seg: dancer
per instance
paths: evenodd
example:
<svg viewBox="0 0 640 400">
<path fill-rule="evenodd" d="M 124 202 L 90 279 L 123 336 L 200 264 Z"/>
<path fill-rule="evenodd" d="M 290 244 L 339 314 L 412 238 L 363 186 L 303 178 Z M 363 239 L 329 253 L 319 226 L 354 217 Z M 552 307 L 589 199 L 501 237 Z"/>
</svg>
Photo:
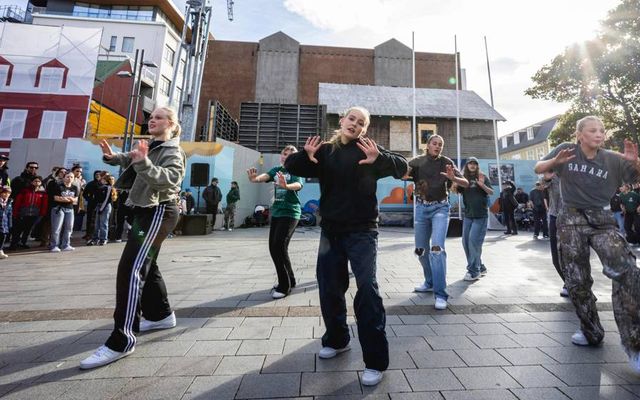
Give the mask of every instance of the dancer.
<svg viewBox="0 0 640 400">
<path fill-rule="evenodd" d="M 76 186 L 73 184 L 74 176 L 72 172 L 67 172 L 64 177 L 62 182 L 57 183 L 53 189 L 52 194 L 52 203 L 50 219 L 51 219 L 51 227 L 50 252 L 71 251 L 75 250 L 70 241 L 74 222 L 74 213 L 73 206 L 77 203 L 79 194 Z"/>
<path fill-rule="evenodd" d="M 258 175 L 256 168 L 250 168 L 247 172 L 249 180 L 254 183 L 265 182 L 274 182 L 274 201 L 270 211 L 271 217 L 269 239 L 269 251 L 275 266 L 279 284 L 273 288 L 272 298 L 277 299 L 287 296 L 292 288 L 296 286 L 296 281 L 289 257 L 288 250 L 289 243 L 300 218 L 301 212 L 300 201 L 297 192 L 303 188 L 302 179 L 289 173 L 283 166 L 286 159 L 290 154 L 298 152 L 295 146 L 288 145 L 280 153 L 280 166 L 274 167 L 266 173 Z"/>
<path fill-rule="evenodd" d="M 452 160 L 441 154 L 444 144 L 443 138 L 438 135 L 433 135 L 428 138 L 426 153 L 410 161 L 408 176 L 414 181 L 416 190 L 414 220 L 415 252 L 423 268 L 424 282 L 415 288 L 415 292 L 434 292 L 436 309 L 442 310 L 446 309 L 448 296 L 446 289 L 446 263 L 445 240 L 448 230 L 450 206 L 448 197 L 449 193 L 449 188 L 454 182 L 459 187 L 465 188 L 469 186 L 468 182 L 455 167 Z"/>
<path fill-rule="evenodd" d="M 132 206 L 132 227 L 118 266 L 116 289 L 116 303 L 114 315 L 114 328 L 105 345 L 99 347 L 96 352 L 79 363 L 81 369 L 89 369 L 105 365 L 131 354 L 136 343 L 135 332 L 171 328 L 176 325 L 175 315 L 172 311 L 168 300 L 166 287 L 156 262 L 162 242 L 175 227 L 178 217 L 177 200 L 185 173 L 186 155 L 179 145 L 180 128 L 175 110 L 167 107 L 158 107 L 151 113 L 148 131 L 153 137 L 151 142 L 139 141 L 135 149 L 127 153 L 113 153 L 108 143 L 104 139 L 100 144 L 105 162 L 111 165 L 120 165 L 125 168 L 116 183 L 118 187 L 129 190 L 128 204 Z M 140 320 L 141 313 L 145 320 Z"/>
<path fill-rule="evenodd" d="M 605 138 L 605 130 L 601 120 L 593 115 L 578 120 L 576 130 L 577 144 L 562 143 L 536 164 L 535 170 L 537 174 L 553 170 L 560 176 L 563 205 L 557 219 L 561 264 L 564 270 L 565 283 L 582 326 L 572 337 L 572 342 L 577 345 L 597 345 L 604 339 L 604 329 L 600 323 L 596 307 L 596 299 L 591 290 L 592 280 L 589 258 L 590 246 L 598 254 L 603 266 L 603 273 L 612 280 L 612 300 L 614 314 L 623 346 L 629 357 L 631 367 L 640 374 L 640 312 L 640 270 L 636 265 L 636 259 L 629 245 L 618 232 L 616 222 L 610 210 L 605 209 L 611 197 L 622 182 L 636 182 L 640 177 L 637 145 L 627 140 L 624 145 L 624 154 L 602 149 Z"/>
<path fill-rule="evenodd" d="M 464 214 L 462 240 L 463 247 L 467 260 L 467 272 L 463 279 L 466 281 L 474 281 L 483 276 L 488 272 L 481 259 L 482 251 L 482 247 L 486 234 L 488 219 L 488 197 L 493 194 L 493 190 L 489 180 L 479 169 L 478 160 L 474 157 L 469 157 L 463 169 L 463 176 L 469 183 L 468 188 L 460 187 L 456 186 L 458 192 L 462 194 L 464 205 Z"/>
<path fill-rule="evenodd" d="M 560 264 L 557 241 L 557 218 L 559 211 L 562 207 L 562 199 L 560 191 L 560 179 L 554 171 L 545 172 L 543 178 L 547 185 L 547 189 L 549 196 L 548 204 L 549 222 L 548 230 L 550 242 L 550 249 L 552 257 L 552 262 L 556 270 L 563 282 L 563 286 L 560 292 L 560 296 L 565 297 L 569 296 L 568 292 L 564 283 L 564 273 Z"/>
<path fill-rule="evenodd" d="M 285 161 L 285 169 L 294 175 L 319 178 L 321 191 L 320 199 L 321 233 L 316 270 L 322 314 L 326 329 L 322 339 L 322 348 L 319 353 L 319 358 L 328 359 L 350 349 L 345 294 L 349 285 L 348 262 L 355 277 L 357 288 L 354 304 L 359 340 L 362 347 L 365 368 L 362 378 L 363 385 L 371 386 L 379 383 L 389 363 L 389 353 L 385 330 L 385 311 L 376 278 L 378 204 L 376 196 L 377 180 L 385 176 L 403 177 L 407 170 L 407 163 L 404 157 L 384 150 L 371 139 L 364 136 L 370 121 L 369 111 L 360 107 L 349 108 L 339 121 L 340 127 L 328 143 L 322 143 L 319 137 L 308 138 L 303 152 L 291 154 Z"/>
</svg>

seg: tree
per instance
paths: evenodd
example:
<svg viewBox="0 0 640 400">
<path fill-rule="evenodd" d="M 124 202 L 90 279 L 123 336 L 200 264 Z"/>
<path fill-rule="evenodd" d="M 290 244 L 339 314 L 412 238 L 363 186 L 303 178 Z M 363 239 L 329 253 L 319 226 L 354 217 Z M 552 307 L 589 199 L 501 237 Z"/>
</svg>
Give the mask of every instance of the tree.
<svg viewBox="0 0 640 400">
<path fill-rule="evenodd" d="M 607 17 L 602 23 L 601 31 L 594 39 L 567 47 L 564 52 L 553 59 L 550 64 L 543 66 L 532 78 L 535 84 L 524 92 L 531 97 L 571 103 L 571 108 L 561 120 L 562 124 L 555 131 L 554 139 L 566 137 L 570 121 L 575 121 L 577 115 L 585 113 L 598 115 L 603 119 L 606 127 L 614 132 L 612 139 L 616 143 L 627 136 L 636 142 L 640 141 L 640 0 L 622 0 L 618 6 L 609 12 Z"/>
</svg>

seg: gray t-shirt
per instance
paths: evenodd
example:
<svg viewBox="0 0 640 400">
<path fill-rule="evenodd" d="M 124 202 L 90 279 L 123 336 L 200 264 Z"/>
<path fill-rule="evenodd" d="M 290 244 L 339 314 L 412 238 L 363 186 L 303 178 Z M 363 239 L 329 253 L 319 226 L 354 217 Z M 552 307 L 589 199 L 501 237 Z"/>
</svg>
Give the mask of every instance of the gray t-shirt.
<svg viewBox="0 0 640 400">
<path fill-rule="evenodd" d="M 553 175 L 550 181 L 548 181 L 548 185 L 547 189 L 549 197 L 549 206 L 548 213 L 552 216 L 557 216 L 562 205 L 562 199 L 560 191 L 560 179 L 557 175 Z"/>
<path fill-rule="evenodd" d="M 561 194 L 564 204 L 570 207 L 589 209 L 600 209 L 609 205 L 609 200 L 623 182 L 636 182 L 640 178 L 635 165 L 623 159 L 621 155 L 609 150 L 599 149 L 593 159 L 588 159 L 577 144 L 571 143 L 562 143 L 542 159 L 547 160 L 554 158 L 561 150 L 573 148 L 575 157 L 567 162 L 554 168 L 561 181 Z"/>
</svg>

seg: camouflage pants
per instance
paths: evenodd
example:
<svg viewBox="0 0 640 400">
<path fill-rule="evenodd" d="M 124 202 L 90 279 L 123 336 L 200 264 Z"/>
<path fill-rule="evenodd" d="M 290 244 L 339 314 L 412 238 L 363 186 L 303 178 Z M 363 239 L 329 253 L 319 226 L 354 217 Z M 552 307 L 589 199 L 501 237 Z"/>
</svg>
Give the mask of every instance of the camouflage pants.
<svg viewBox="0 0 640 400">
<path fill-rule="evenodd" d="M 604 330 L 599 319 L 596 306 L 596 298 L 591 289 L 593 282 L 589 260 L 590 247 L 594 249 L 603 266 L 603 273 L 612 280 L 612 299 L 614 315 L 620 333 L 622 344 L 627 353 L 640 351 L 640 270 L 636 265 L 636 259 L 626 241 L 620 233 L 612 213 L 607 210 L 580 210 L 564 207 L 558 215 L 558 230 L 560 258 L 565 277 L 565 283 L 581 323 L 581 328 L 589 343 L 593 345 L 600 343 L 604 337 Z"/>
</svg>

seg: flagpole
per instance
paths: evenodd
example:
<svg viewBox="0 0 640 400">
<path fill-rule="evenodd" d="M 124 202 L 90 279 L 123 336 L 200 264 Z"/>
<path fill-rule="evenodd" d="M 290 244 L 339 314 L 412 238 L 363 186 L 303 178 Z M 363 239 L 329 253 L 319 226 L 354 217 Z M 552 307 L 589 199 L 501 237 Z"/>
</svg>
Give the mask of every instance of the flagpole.
<svg viewBox="0 0 640 400">
<path fill-rule="evenodd" d="M 461 168 L 461 149 L 460 126 L 460 107 L 459 94 L 460 90 L 459 79 L 459 58 L 457 44 L 457 35 L 454 35 L 455 74 L 456 88 L 455 92 L 456 94 L 456 136 L 457 144 L 456 142 L 457 154 L 457 167 L 459 171 Z M 459 218 L 462 219 L 462 212 L 461 197 L 458 193 L 458 206 Z"/>
<path fill-rule="evenodd" d="M 496 159 L 498 178 L 498 191 L 500 191 L 502 183 L 501 169 L 500 162 L 498 141 L 498 137 L 497 122 L 495 118 L 492 119 L 493 124 L 495 149 Z M 494 105 L 494 101 L 492 87 L 492 83 L 490 66 L 488 50 L 487 39 L 484 35 L 484 39 L 487 67 L 490 95 L 491 108 L 495 110 Z"/>
<path fill-rule="evenodd" d="M 412 156 L 414 159 L 417 155 L 417 142 L 416 119 L 416 72 L 415 49 L 415 32 L 412 32 L 412 100 L 413 104 L 412 125 Z"/>
</svg>

